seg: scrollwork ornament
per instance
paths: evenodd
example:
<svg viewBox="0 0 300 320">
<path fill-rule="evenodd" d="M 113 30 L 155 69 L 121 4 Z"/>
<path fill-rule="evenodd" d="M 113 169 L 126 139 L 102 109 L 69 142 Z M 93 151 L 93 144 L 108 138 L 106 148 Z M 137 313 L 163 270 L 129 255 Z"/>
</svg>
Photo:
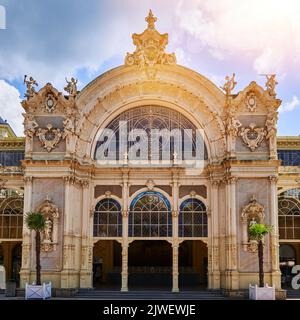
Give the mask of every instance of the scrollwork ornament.
<svg viewBox="0 0 300 320">
<path fill-rule="evenodd" d="M 39 139 L 42 145 L 47 151 L 47 152 L 51 152 L 59 143 L 64 136 L 64 132 L 60 129 L 56 129 L 50 124 L 48 124 L 46 128 L 39 128 L 36 133 L 36 135 Z"/>
<path fill-rule="evenodd" d="M 257 127 L 256 124 L 252 123 L 247 127 L 245 127 L 240 130 L 239 135 L 242 139 L 244 144 L 253 152 L 254 151 L 260 146 L 266 135 L 266 132 L 264 128 Z"/>
</svg>

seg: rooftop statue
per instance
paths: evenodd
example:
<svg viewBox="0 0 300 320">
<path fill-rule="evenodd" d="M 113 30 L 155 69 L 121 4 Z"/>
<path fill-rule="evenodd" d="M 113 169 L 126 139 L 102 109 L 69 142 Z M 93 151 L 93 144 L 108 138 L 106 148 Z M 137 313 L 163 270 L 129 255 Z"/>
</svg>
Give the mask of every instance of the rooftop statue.
<svg viewBox="0 0 300 320">
<path fill-rule="evenodd" d="M 66 77 L 67 86 L 63 89 L 70 94 L 69 95 L 69 96 L 74 97 L 77 95 L 77 86 L 78 80 L 73 77 L 72 76 L 71 81 L 68 81 Z"/>
<path fill-rule="evenodd" d="M 266 81 L 266 86 L 267 90 L 271 96 L 276 96 L 275 88 L 278 83 L 275 78 L 276 76 L 276 74 L 271 74 L 269 75 L 265 75 L 267 80 Z"/>
<path fill-rule="evenodd" d="M 26 85 L 27 89 L 26 94 L 25 92 L 25 97 L 28 99 L 34 96 L 36 93 L 34 86 L 38 86 L 38 83 L 32 78 L 34 77 L 29 77 L 29 79 L 27 75 L 25 75 L 24 78 L 24 84 Z"/>
<path fill-rule="evenodd" d="M 237 83 L 235 80 L 235 74 L 234 72 L 231 78 L 228 76 L 225 77 L 226 82 L 225 83 L 221 89 L 225 90 L 226 96 L 232 95 L 231 94 Z"/>
</svg>

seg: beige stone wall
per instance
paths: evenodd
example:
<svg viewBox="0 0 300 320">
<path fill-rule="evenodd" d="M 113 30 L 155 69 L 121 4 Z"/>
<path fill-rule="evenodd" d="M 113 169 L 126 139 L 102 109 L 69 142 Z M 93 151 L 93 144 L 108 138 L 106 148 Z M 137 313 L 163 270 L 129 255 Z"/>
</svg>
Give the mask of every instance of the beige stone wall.
<svg viewBox="0 0 300 320">
<path fill-rule="evenodd" d="M 56 204 L 59 209 L 60 216 L 59 220 L 58 239 L 58 244 L 55 251 L 53 251 L 46 253 L 42 253 L 41 258 L 41 266 L 43 271 L 48 272 L 59 272 L 62 267 L 62 248 L 63 234 L 64 212 L 64 189 L 63 180 L 58 178 L 49 179 L 37 178 L 33 178 L 32 197 L 32 210 L 37 210 L 41 203 L 45 200 L 47 196 Z M 33 250 L 31 253 L 31 271 L 35 271 L 35 253 Z M 34 243 L 34 236 L 32 233 L 32 243 Z"/>
<path fill-rule="evenodd" d="M 243 237 L 243 224 L 241 218 L 242 208 L 249 203 L 249 199 L 254 195 L 259 203 L 263 205 L 265 210 L 265 216 L 264 223 L 271 225 L 270 208 L 270 193 L 269 178 L 263 179 L 239 179 L 237 183 L 237 189 L 238 189 L 236 202 L 237 210 L 238 237 L 239 249 L 239 271 L 243 273 L 246 272 L 258 272 L 258 261 L 257 252 L 253 253 L 244 250 L 243 245 L 244 240 Z M 264 268 L 266 272 L 271 272 L 271 263 L 270 242 L 268 237 L 266 237 L 265 245 L 264 250 Z"/>
</svg>

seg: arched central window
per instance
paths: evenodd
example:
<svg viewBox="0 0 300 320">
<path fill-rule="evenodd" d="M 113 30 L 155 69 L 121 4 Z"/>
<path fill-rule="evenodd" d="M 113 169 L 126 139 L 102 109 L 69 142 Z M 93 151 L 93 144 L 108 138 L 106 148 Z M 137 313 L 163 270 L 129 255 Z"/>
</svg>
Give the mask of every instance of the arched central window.
<svg viewBox="0 0 300 320">
<path fill-rule="evenodd" d="M 159 193 L 151 191 L 147 191 L 142 193 L 135 198 L 132 202 L 130 207 L 129 222 L 129 237 L 172 237 L 172 222 L 171 209 L 170 204 L 166 197 Z"/>
<path fill-rule="evenodd" d="M 108 148 L 111 152 L 115 152 L 116 160 L 123 160 L 125 152 L 130 157 L 129 149 L 136 150 L 132 148 L 137 142 L 141 142 L 143 150 L 139 149 L 135 151 L 134 157 L 141 157 L 142 160 L 161 160 L 167 157 L 172 161 L 175 153 L 177 157 L 182 153 L 182 159 L 189 160 L 196 156 L 196 148 L 198 157 L 202 159 L 207 159 L 207 150 L 201 136 L 197 132 L 197 128 L 189 119 L 179 112 L 170 108 L 152 105 L 149 105 L 132 108 L 120 114 L 105 127 L 115 133 L 111 139 L 106 137 L 107 132 L 103 130 L 98 139 L 94 153 L 94 159 L 99 160 L 98 150 L 107 148 L 104 155 L 108 157 Z M 124 135 L 130 135 L 133 131 L 137 136 L 132 137 L 126 141 L 124 147 Z M 167 133 L 170 133 L 170 137 Z"/>
<path fill-rule="evenodd" d="M 106 199 L 100 200 L 97 204 L 95 208 L 94 217 L 94 232 L 93 230 L 94 237 L 122 237 L 122 221 L 121 206 L 116 200 L 109 198 Z"/>
<path fill-rule="evenodd" d="M 194 198 L 191 198 L 186 200 L 182 203 L 180 207 L 179 222 L 179 237 L 207 237 L 207 213 L 205 204 L 199 200 Z"/>
<path fill-rule="evenodd" d="M 7 190 L 1 190 L 0 195 L 0 238 L 5 239 L 22 239 L 23 217 L 23 197 L 24 196 L 13 190 L 5 189 Z"/>
<path fill-rule="evenodd" d="M 281 194 L 278 199 L 278 208 L 279 230 L 279 235 L 281 239 L 300 239 L 300 189 L 291 189 Z"/>
</svg>

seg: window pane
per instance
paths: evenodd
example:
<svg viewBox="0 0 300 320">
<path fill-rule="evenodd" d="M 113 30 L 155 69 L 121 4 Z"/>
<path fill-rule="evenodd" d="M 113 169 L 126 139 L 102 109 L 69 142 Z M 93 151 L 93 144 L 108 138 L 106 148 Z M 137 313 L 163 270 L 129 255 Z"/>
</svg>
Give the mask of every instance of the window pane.
<svg viewBox="0 0 300 320">
<path fill-rule="evenodd" d="M 95 237 L 113 237 L 122 236 L 122 221 L 121 208 L 118 202 L 113 199 L 107 198 L 109 199 L 104 199 L 98 202 L 95 208 L 94 217 L 94 227 L 93 231 Z"/>
<path fill-rule="evenodd" d="M 182 203 L 180 207 L 179 220 L 179 237 L 207 237 L 207 215 L 205 211 L 205 206 L 200 200 L 196 199 L 188 199 Z"/>
<path fill-rule="evenodd" d="M 172 220 L 167 218 L 170 214 L 170 206 L 168 200 L 158 192 L 149 191 L 141 194 L 134 199 L 130 208 L 130 212 L 131 220 L 133 224 L 133 233 L 129 236 L 140 237 L 156 237 L 169 236 L 167 227 L 172 225 Z"/>
</svg>

